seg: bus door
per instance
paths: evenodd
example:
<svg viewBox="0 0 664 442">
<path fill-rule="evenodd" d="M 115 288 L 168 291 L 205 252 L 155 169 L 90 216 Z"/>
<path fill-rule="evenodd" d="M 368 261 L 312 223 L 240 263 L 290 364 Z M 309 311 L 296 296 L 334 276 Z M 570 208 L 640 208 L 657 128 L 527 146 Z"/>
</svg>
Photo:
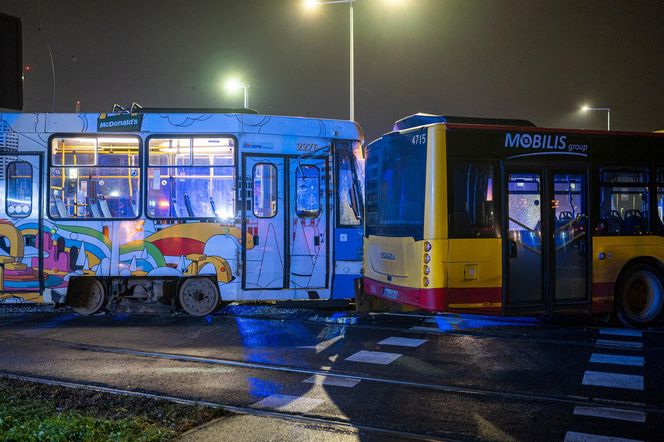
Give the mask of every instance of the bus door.
<svg viewBox="0 0 664 442">
<path fill-rule="evenodd" d="M 288 239 L 285 227 L 288 221 L 288 212 L 286 190 L 288 188 L 286 158 L 278 156 L 252 156 L 244 155 L 243 160 L 244 182 L 240 182 L 241 197 L 244 209 L 243 214 L 244 236 L 242 286 L 244 290 L 282 289 L 288 287 L 287 269 Z"/>
<path fill-rule="evenodd" d="M 289 228 L 290 251 L 289 278 L 291 288 L 327 288 L 327 276 L 329 272 L 328 217 L 329 200 L 327 191 L 328 175 L 328 161 L 326 157 L 303 158 L 296 157 L 289 160 L 290 193 L 289 214 L 290 219 Z M 310 290 L 308 295 L 312 298 L 319 298 L 315 291 Z"/>
<path fill-rule="evenodd" d="M 41 153 L 18 153 L 0 155 L 0 300 L 19 299 L 31 302 L 41 302 L 45 279 L 43 275 L 44 265 L 42 180 L 43 158 Z M 61 277 L 49 277 L 49 285 L 59 285 L 62 281 Z"/>
<path fill-rule="evenodd" d="M 544 169 L 511 169 L 506 172 L 507 182 L 507 219 L 505 272 L 507 276 L 505 297 L 507 308 L 524 308 L 548 312 L 575 304 L 585 305 L 588 300 L 588 252 L 589 248 L 587 232 L 588 224 L 587 181 L 586 172 L 563 171 Z"/>
</svg>

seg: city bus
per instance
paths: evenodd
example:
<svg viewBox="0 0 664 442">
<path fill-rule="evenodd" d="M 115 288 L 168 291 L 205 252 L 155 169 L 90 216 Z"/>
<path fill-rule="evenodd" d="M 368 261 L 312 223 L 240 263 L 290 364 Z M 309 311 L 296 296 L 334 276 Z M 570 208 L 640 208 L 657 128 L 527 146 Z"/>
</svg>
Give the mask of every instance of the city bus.
<svg viewBox="0 0 664 442">
<path fill-rule="evenodd" d="M 105 309 L 112 311 L 171 311 L 180 308 L 193 315 L 209 315 L 223 302 L 353 298 L 355 279 L 361 276 L 362 233 L 363 135 L 359 126 L 351 121 L 261 115 L 246 110 L 148 109 L 137 107 L 110 113 L 0 113 L 0 301 L 65 304 L 86 315 Z"/>
<path fill-rule="evenodd" d="M 392 131 L 366 146 L 366 195 L 364 273 L 358 304 L 365 308 L 401 307 L 440 312 L 468 312 L 511 315 L 526 314 L 585 313 L 601 315 L 615 314 L 626 325 L 644 327 L 660 321 L 664 308 L 664 134 L 539 128 L 527 121 L 453 117 L 419 114 L 399 120 Z"/>
</svg>

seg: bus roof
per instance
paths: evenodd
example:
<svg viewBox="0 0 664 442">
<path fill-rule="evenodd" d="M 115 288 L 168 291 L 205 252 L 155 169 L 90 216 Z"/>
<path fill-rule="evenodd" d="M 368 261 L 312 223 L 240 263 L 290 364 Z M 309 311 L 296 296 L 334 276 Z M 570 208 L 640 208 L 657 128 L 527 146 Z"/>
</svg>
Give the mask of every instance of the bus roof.
<svg viewBox="0 0 664 442">
<path fill-rule="evenodd" d="M 130 133 L 194 133 L 217 134 L 221 133 L 236 134 L 240 133 L 299 136 L 364 141 L 364 135 L 359 125 L 353 121 L 302 117 L 261 115 L 252 113 L 190 112 L 162 112 L 151 109 L 147 112 L 129 113 L 40 113 L 0 112 L 0 132 L 37 133 L 111 133 L 115 134 Z M 115 121 L 137 117 L 133 126 L 124 131 L 116 126 L 114 131 L 99 129 L 99 122 L 111 119 Z"/>
<path fill-rule="evenodd" d="M 625 131 L 610 131 L 594 129 L 579 129 L 539 127 L 527 120 L 515 119 L 483 118 L 456 116 L 445 116 L 422 113 L 418 113 L 404 118 L 396 122 L 392 132 L 385 134 L 386 135 L 418 127 L 427 126 L 437 124 L 445 124 L 448 128 L 461 129 L 488 130 L 509 130 L 557 132 L 574 133 L 582 133 L 590 135 L 605 135 L 638 136 L 649 136 L 660 137 L 664 134 L 664 130 L 649 132 Z"/>
<path fill-rule="evenodd" d="M 484 118 L 478 117 L 450 116 L 445 116 L 422 113 L 418 113 L 399 120 L 395 122 L 393 130 L 399 131 L 420 126 L 443 123 L 458 124 L 492 125 L 509 126 L 516 126 L 537 127 L 533 123 L 527 120 L 517 119 Z"/>
</svg>

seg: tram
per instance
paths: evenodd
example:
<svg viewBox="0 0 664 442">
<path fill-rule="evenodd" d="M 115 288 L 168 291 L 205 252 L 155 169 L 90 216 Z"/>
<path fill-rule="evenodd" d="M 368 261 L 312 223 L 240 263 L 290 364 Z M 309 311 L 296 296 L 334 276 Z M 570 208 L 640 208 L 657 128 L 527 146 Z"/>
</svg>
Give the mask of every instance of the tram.
<svg viewBox="0 0 664 442">
<path fill-rule="evenodd" d="M 499 314 L 551 314 L 559 312 L 614 313 L 628 326 L 648 326 L 660 321 L 664 313 L 664 134 L 539 128 L 527 121 L 453 117 L 419 114 L 397 121 L 393 131 L 366 146 L 366 217 L 363 291 L 358 295 L 368 308 L 380 308 L 378 304 L 441 311 Z"/>
<path fill-rule="evenodd" d="M 0 112 L 0 302 L 37 302 L 65 304 L 86 315 L 105 309 L 113 311 L 170 311 L 180 307 L 192 315 L 208 315 L 224 301 L 250 301 L 353 298 L 354 280 L 361 277 L 363 192 L 362 131 L 356 123 L 350 121 L 262 115 L 245 110 L 150 109 L 138 107 L 111 113 L 40 114 Z"/>
</svg>

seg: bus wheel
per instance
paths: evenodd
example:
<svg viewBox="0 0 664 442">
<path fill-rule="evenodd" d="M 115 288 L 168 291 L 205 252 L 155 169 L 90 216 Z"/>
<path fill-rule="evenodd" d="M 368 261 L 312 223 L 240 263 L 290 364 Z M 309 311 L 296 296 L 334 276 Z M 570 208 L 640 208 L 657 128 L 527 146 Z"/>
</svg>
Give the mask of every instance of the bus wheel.
<svg viewBox="0 0 664 442">
<path fill-rule="evenodd" d="M 83 315 L 91 315 L 97 313 L 104 307 L 106 300 L 106 291 L 101 282 L 97 279 L 93 279 L 82 288 L 83 291 L 87 292 L 87 301 L 85 305 L 81 306 L 72 306 L 72 309 L 76 312 Z"/>
<path fill-rule="evenodd" d="M 618 318 L 624 325 L 632 327 L 645 327 L 655 324 L 660 318 L 664 310 L 664 282 L 658 269 L 648 264 L 639 264 L 630 268 L 620 281 L 618 287 L 617 312 Z"/>
<path fill-rule="evenodd" d="M 220 299 L 216 285 L 210 278 L 187 278 L 181 285 L 179 289 L 178 296 L 179 301 L 184 311 L 193 316 L 204 316 L 209 314 L 216 310 L 220 303 Z"/>
</svg>

